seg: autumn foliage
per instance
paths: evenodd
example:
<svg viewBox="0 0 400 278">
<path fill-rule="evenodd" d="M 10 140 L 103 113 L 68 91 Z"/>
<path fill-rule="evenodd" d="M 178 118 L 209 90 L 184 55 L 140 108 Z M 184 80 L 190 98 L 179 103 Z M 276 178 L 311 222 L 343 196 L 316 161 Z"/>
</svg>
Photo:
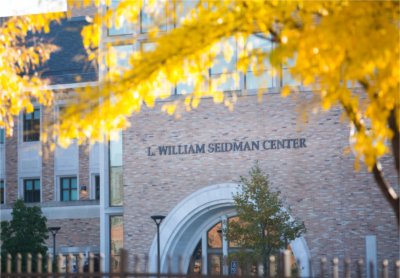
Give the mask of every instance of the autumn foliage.
<svg viewBox="0 0 400 278">
<path fill-rule="evenodd" d="M 104 72 L 98 87 L 83 88 L 65 111 L 64 121 L 51 129 L 57 136 L 61 145 L 68 145 L 71 138 L 77 138 L 79 143 L 85 140 L 99 141 L 117 136 L 119 130 L 129 127 L 129 116 L 140 111 L 143 104 L 152 108 L 157 100 L 168 98 L 176 84 L 190 82 L 192 89 L 177 100 L 167 102 L 162 109 L 169 114 L 176 114 L 196 108 L 205 95 L 233 110 L 238 97 L 234 92 L 227 94 L 217 88 L 228 80 L 226 73 L 211 79 L 208 70 L 220 62 L 222 56 L 226 63 L 235 62 L 235 70 L 229 73 L 229 78 L 235 82 L 250 69 L 258 75 L 268 69 L 272 75 L 281 75 L 283 66 L 300 86 L 280 86 L 282 95 L 299 94 L 311 99 L 311 111 L 326 110 L 339 105 L 353 129 L 352 146 L 356 155 L 356 168 L 361 160 L 373 172 L 378 184 L 398 215 L 399 201 L 397 193 L 384 179 L 379 161 L 384 155 L 392 155 L 399 170 L 400 80 L 399 38 L 400 8 L 398 1 L 262 1 L 222 0 L 218 1 L 148 0 L 139 1 L 121 0 L 117 6 L 108 1 L 99 14 L 90 19 L 90 23 L 82 32 L 83 42 L 92 60 L 98 59 Z M 32 100 L 47 106 L 52 102 L 53 94 L 42 89 L 46 82 L 34 75 L 24 75 L 25 69 L 42 63 L 47 60 L 52 49 L 39 46 L 31 48 L 24 47 L 24 38 L 29 30 L 34 32 L 47 31 L 49 21 L 62 19 L 61 13 L 10 19 L 2 25 L 0 41 L 0 89 L 1 93 L 0 114 L 0 124 L 11 134 L 14 117 L 24 110 L 32 111 Z M 109 27 L 120 28 L 131 28 L 131 35 L 111 43 L 101 43 Z M 140 20 L 144 13 L 148 16 L 146 39 L 152 47 L 142 47 L 143 36 L 139 30 Z M 117 45 L 135 45 L 130 53 L 121 56 L 117 50 Z M 265 47 L 251 43 L 254 36 L 259 40 L 271 43 L 273 47 Z M 90 1 L 69 1 L 70 5 L 90 5 Z"/>
</svg>

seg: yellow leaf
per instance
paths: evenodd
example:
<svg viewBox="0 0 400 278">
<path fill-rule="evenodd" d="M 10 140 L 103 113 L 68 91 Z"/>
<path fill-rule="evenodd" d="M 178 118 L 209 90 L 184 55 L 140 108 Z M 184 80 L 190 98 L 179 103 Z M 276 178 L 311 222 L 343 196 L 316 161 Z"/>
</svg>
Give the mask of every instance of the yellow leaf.
<svg viewBox="0 0 400 278">
<path fill-rule="evenodd" d="M 291 91 L 290 87 L 286 85 L 282 87 L 281 91 L 281 95 L 282 97 L 286 97 L 290 95 Z"/>
<path fill-rule="evenodd" d="M 223 92 L 218 91 L 216 92 L 215 92 L 213 97 L 214 103 L 222 103 L 224 98 L 224 96 Z"/>
</svg>

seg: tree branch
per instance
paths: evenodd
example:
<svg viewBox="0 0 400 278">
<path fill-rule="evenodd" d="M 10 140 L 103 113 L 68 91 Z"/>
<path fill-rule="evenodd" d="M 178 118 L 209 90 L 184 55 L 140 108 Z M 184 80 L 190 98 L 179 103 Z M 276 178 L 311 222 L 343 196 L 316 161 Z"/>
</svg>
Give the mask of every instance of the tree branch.
<svg viewBox="0 0 400 278">
<path fill-rule="evenodd" d="M 385 179 L 379 162 L 378 162 L 374 165 L 373 170 L 373 174 L 378 186 L 381 190 L 385 197 L 388 201 L 393 209 L 394 209 L 397 219 L 398 224 L 400 224 L 400 202 L 399 197 L 396 192 Z"/>
<path fill-rule="evenodd" d="M 274 42 L 277 40 L 270 37 L 265 36 L 263 33 L 254 33 L 253 35 L 259 38 L 267 41 Z M 270 31 L 272 36 L 272 37 L 276 37 L 276 35 Z"/>
<path fill-rule="evenodd" d="M 378 186 L 388 202 L 394 211 L 395 212 L 399 228 L 400 230 L 400 201 L 399 197 L 396 192 L 393 188 L 385 179 L 383 173 L 382 168 L 378 160 L 373 167 L 373 174 Z M 399 169 L 399 131 L 397 127 L 395 112 L 396 108 L 391 111 L 388 121 L 388 124 L 390 128 L 394 133 L 391 143 L 392 144 L 393 154 L 398 175 L 398 182 L 400 178 Z M 342 104 L 350 120 L 355 126 L 358 131 L 362 128 L 362 125 L 355 116 L 355 111 L 353 111 L 352 107 L 346 105 L 342 101 Z M 366 92 L 369 88 L 368 81 L 364 80 L 359 80 L 359 82 L 362 86 Z"/>
<path fill-rule="evenodd" d="M 395 166 L 398 174 L 398 178 L 400 179 L 400 168 L 399 155 L 400 149 L 399 151 L 400 145 L 400 132 L 398 128 L 398 123 L 396 121 L 395 109 L 393 109 L 390 114 L 388 122 L 390 128 L 393 132 L 394 133 L 393 137 L 391 141 L 392 145 L 392 149 L 395 162 Z"/>
</svg>

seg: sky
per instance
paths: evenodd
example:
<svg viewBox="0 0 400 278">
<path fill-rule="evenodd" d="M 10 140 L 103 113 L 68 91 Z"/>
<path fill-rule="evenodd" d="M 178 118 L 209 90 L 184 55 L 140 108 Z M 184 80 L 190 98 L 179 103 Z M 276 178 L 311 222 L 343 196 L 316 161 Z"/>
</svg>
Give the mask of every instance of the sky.
<svg viewBox="0 0 400 278">
<path fill-rule="evenodd" d="M 4 17 L 22 15 L 37 14 L 41 13 L 58 12 L 67 11 L 67 0 L 0 0 L 0 17 Z"/>
</svg>

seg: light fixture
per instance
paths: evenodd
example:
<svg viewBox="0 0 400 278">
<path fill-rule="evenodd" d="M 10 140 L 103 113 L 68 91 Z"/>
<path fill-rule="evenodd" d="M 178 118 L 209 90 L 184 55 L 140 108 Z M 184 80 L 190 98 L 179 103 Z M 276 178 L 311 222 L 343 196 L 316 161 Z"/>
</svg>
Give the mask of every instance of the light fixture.
<svg viewBox="0 0 400 278">
<path fill-rule="evenodd" d="M 153 219 L 157 226 L 157 273 L 159 277 L 160 275 L 160 236 L 159 227 L 161 223 L 165 217 L 166 216 L 160 215 L 154 215 L 150 217 Z"/>
<path fill-rule="evenodd" d="M 55 266 L 56 254 L 56 235 L 61 228 L 62 227 L 55 226 L 53 227 L 48 227 L 48 231 L 51 232 L 53 239 L 53 266 Z"/>
</svg>

